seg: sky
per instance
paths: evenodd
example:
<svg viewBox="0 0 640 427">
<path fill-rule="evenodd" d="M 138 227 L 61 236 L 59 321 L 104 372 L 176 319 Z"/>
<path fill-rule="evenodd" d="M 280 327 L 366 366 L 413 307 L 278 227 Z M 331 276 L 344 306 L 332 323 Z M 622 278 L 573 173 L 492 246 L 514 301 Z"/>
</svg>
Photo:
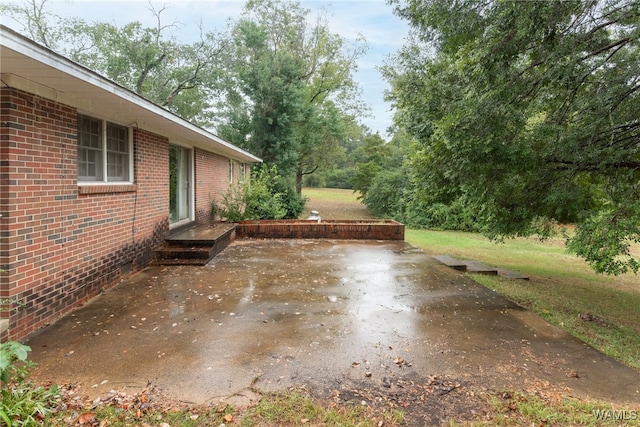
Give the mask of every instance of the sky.
<svg viewBox="0 0 640 427">
<path fill-rule="evenodd" d="M 309 9 L 312 18 L 324 10 L 332 32 L 339 34 L 349 42 L 353 42 L 360 34 L 367 40 L 369 47 L 367 54 L 358 60 L 358 69 L 354 76 L 362 92 L 361 98 L 370 108 L 370 117 L 361 117 L 360 122 L 384 137 L 389 137 L 387 130 L 392 123 L 391 105 L 384 101 L 384 93 L 389 87 L 377 69 L 387 57 L 400 49 L 408 32 L 408 24 L 393 14 L 392 8 L 383 0 L 301 0 L 302 7 Z M 175 34 L 179 41 L 190 42 L 189 37 L 197 37 L 200 22 L 205 31 L 221 31 L 225 29 L 229 20 L 239 17 L 245 3 L 245 0 L 164 0 L 160 1 L 152 0 L 155 9 L 167 8 L 162 12 L 163 23 L 177 22 L 181 28 Z M 79 17 L 89 22 L 98 21 L 114 23 L 120 25 L 137 20 L 148 26 L 155 25 L 147 0 L 48 0 L 46 6 L 51 12 L 62 17 Z M 8 19 L 3 19 L 3 24 L 18 29 Z"/>
</svg>

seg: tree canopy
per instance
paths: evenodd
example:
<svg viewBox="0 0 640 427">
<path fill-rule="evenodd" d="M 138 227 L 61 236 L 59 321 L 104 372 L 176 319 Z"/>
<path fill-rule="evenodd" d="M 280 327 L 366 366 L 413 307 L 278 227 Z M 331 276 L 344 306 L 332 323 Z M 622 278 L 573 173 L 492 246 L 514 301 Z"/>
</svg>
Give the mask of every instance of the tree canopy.
<svg viewBox="0 0 640 427">
<path fill-rule="evenodd" d="M 176 29 L 174 25 L 163 25 L 159 12 L 153 11 L 157 21 L 157 26 L 144 28 L 139 22 L 131 22 L 120 27 L 107 23 L 79 24 L 73 29 L 77 36 L 76 43 L 81 42 L 89 48 L 80 47 L 71 53 L 71 58 L 95 70 L 133 90 L 137 93 L 178 114 L 183 118 L 205 126 L 211 124 L 214 116 L 211 105 L 222 79 L 222 71 L 227 42 L 221 35 L 210 32 L 201 35 L 201 40 L 188 44 L 176 42 L 170 33 Z"/>
<path fill-rule="evenodd" d="M 202 126 L 212 125 L 212 105 L 221 85 L 223 64 L 228 43 L 222 33 L 206 32 L 201 29 L 200 40 L 189 44 L 176 41 L 175 34 L 181 27 L 176 23 L 164 24 L 162 15 L 166 8 L 156 9 L 150 5 L 149 9 L 156 21 L 156 26 L 146 27 L 136 20 L 121 26 L 104 22 L 87 22 L 78 18 L 62 18 L 47 11 L 47 0 L 28 0 L 21 4 L 6 4 L 2 6 L 4 12 L 23 25 L 24 30 L 33 40 L 78 62 L 182 117 Z"/>
<path fill-rule="evenodd" d="M 568 237 L 568 248 L 586 259 L 596 271 L 617 274 L 640 269 L 639 255 L 630 253 L 630 242 L 640 242 L 640 2 L 621 0 L 516 1 L 436 0 L 391 0 L 396 12 L 412 24 L 412 39 L 382 69 L 392 88 L 388 96 L 395 103 L 397 125 L 418 141 L 410 162 L 419 197 L 431 203 L 449 203 L 463 199 L 488 235 L 495 238 L 549 233 L 556 221 L 576 224 L 576 232 Z"/>
<path fill-rule="evenodd" d="M 231 35 L 233 46 L 227 72 L 229 79 L 226 98 L 220 108 L 224 120 L 218 125 L 221 135 L 237 145 L 247 148 L 267 162 L 276 165 L 283 176 L 295 177 L 297 190 L 301 191 L 302 177 L 331 162 L 339 153 L 338 142 L 347 136 L 356 113 L 362 111 L 358 96 L 358 87 L 351 75 L 356 70 L 356 60 L 365 52 L 366 44 L 362 41 L 351 47 L 347 46 L 343 38 L 330 32 L 325 17 L 320 15 L 314 22 L 300 3 L 272 0 L 250 0 L 246 5 L 243 15 L 234 23 Z"/>
</svg>

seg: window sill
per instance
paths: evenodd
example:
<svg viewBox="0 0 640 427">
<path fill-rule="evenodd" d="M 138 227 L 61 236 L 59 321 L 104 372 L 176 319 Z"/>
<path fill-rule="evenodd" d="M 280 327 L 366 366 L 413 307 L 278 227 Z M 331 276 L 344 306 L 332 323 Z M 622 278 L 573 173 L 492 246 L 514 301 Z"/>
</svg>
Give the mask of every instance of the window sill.
<svg viewBox="0 0 640 427">
<path fill-rule="evenodd" d="M 78 184 L 78 195 L 97 194 L 114 193 L 118 193 L 137 192 L 137 185 L 133 184 L 106 184 L 90 185 L 86 185 Z"/>
</svg>

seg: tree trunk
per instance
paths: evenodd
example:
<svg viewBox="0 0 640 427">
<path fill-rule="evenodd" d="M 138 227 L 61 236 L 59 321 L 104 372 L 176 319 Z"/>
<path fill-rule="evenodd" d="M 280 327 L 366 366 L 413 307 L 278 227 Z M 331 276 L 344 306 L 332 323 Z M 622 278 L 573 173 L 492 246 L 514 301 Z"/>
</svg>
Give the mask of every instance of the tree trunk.
<svg viewBox="0 0 640 427">
<path fill-rule="evenodd" d="M 300 195 L 302 194 L 302 190 L 303 172 L 301 169 L 297 169 L 296 174 L 296 192 L 299 196 Z"/>
</svg>

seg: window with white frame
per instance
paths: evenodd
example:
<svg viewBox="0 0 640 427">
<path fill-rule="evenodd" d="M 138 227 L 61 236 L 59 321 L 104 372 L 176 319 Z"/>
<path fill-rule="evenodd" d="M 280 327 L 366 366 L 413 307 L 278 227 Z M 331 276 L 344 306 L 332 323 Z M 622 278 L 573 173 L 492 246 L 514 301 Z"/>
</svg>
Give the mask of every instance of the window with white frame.
<svg viewBox="0 0 640 427">
<path fill-rule="evenodd" d="M 234 161 L 231 159 L 229 159 L 229 183 L 233 183 L 234 181 Z"/>
<path fill-rule="evenodd" d="M 131 183 L 132 169 L 132 145 L 130 141 L 129 131 L 127 127 L 84 115 L 78 115 L 78 181 L 88 183 Z"/>
<path fill-rule="evenodd" d="M 240 183 L 244 183 L 246 176 L 246 163 L 240 163 L 239 168 L 239 181 Z"/>
</svg>

